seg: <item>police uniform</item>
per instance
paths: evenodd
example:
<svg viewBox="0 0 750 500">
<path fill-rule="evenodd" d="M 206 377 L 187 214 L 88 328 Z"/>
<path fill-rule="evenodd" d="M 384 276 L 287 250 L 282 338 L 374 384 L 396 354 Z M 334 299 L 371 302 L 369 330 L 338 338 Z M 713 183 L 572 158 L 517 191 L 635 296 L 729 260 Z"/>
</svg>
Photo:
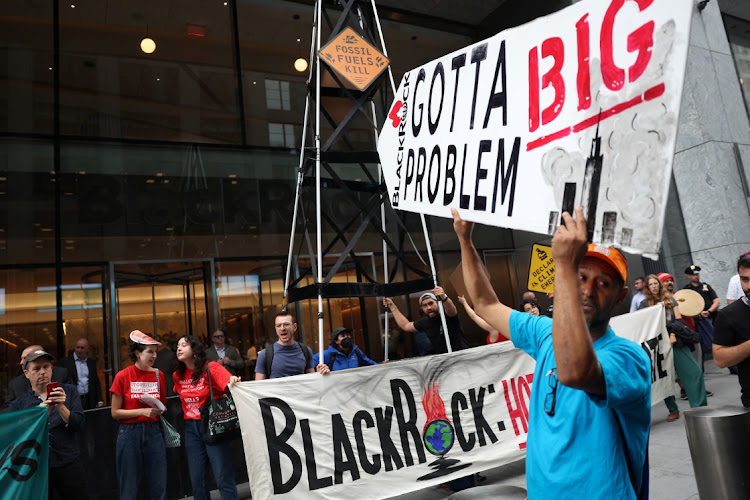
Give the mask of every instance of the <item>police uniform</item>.
<svg viewBox="0 0 750 500">
<path fill-rule="evenodd" d="M 690 283 L 686 284 L 683 288 L 684 289 L 692 290 L 700 294 L 704 300 L 704 311 L 709 309 L 714 301 L 718 296 L 714 289 L 708 284 L 701 281 L 698 286 L 694 286 Z M 701 270 L 700 266 L 692 265 L 685 269 L 685 275 L 692 275 L 699 274 Z M 716 315 L 715 311 L 709 314 L 712 321 Z"/>
</svg>

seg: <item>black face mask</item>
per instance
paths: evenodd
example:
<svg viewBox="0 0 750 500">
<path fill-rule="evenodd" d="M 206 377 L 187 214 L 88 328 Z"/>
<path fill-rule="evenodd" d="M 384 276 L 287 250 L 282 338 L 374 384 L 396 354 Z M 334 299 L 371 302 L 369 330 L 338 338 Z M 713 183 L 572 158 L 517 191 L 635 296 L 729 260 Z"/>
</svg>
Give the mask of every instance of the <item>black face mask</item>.
<svg viewBox="0 0 750 500">
<path fill-rule="evenodd" d="M 346 337 L 340 341 L 340 345 L 343 349 L 347 350 L 352 348 L 353 344 L 352 338 L 350 337 Z"/>
</svg>

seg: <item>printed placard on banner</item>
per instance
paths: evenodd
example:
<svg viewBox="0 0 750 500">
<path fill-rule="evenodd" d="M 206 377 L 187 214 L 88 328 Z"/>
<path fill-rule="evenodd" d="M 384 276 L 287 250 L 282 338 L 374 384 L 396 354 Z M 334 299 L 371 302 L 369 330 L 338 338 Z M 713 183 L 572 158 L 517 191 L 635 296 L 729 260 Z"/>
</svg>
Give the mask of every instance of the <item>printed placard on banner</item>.
<svg viewBox="0 0 750 500">
<path fill-rule="evenodd" d="M 320 50 L 321 57 L 330 67 L 360 90 L 365 90 L 387 67 L 389 63 L 388 58 L 351 28 L 347 27 Z"/>
<path fill-rule="evenodd" d="M 550 246 L 535 244 L 532 246 L 527 287 L 528 290 L 549 293 L 554 291 L 554 261 L 552 255 L 552 250 Z"/>
<path fill-rule="evenodd" d="M 654 0 L 639 2 L 619 0 L 583 0 L 551 15 L 506 31 L 405 72 L 379 137 L 378 149 L 391 203 L 397 209 L 450 218 L 450 207 L 456 206 L 466 220 L 551 235 L 561 222 L 563 210 L 572 213 L 575 205 L 583 206 L 591 241 L 654 257 L 660 249 L 687 55 L 693 0 Z"/>
</svg>

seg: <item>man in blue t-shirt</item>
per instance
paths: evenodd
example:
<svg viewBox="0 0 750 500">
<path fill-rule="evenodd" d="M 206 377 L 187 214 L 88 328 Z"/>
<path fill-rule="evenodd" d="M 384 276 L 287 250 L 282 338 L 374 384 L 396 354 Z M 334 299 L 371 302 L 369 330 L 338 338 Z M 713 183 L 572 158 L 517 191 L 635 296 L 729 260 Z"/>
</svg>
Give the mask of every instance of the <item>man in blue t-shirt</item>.
<svg viewBox="0 0 750 500">
<path fill-rule="evenodd" d="M 528 498 L 607 498 L 632 499 L 648 493 L 647 449 L 650 421 L 651 387 L 649 358 L 639 345 L 615 335 L 609 325 L 612 309 L 627 296 L 627 262 L 616 249 L 587 244 L 586 222 L 581 207 L 575 207 L 576 220 L 564 211 L 563 222 L 552 239 L 552 250 L 555 266 L 554 319 L 518 312 L 499 302 L 471 239 L 473 224 L 462 220 L 454 207 L 454 226 L 461 245 L 463 274 L 467 289 L 478 315 L 536 360 L 529 412 L 526 470 Z"/>
<path fill-rule="evenodd" d="M 314 372 L 314 365 L 310 348 L 303 344 L 296 341 L 295 336 L 297 329 L 297 324 L 291 312 L 283 311 L 275 316 L 275 329 L 279 340 L 259 353 L 255 369 L 255 381 L 260 380 L 278 378 Z M 266 360 L 270 350 L 273 350 L 270 362 L 270 374 L 268 369 Z"/>
</svg>

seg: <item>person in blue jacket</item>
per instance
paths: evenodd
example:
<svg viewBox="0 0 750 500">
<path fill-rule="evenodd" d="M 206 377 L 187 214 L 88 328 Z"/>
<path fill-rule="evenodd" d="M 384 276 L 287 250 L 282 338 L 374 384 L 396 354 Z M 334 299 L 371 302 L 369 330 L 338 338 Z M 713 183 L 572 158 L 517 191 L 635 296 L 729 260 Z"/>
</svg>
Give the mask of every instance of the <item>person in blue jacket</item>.
<svg viewBox="0 0 750 500">
<path fill-rule="evenodd" d="M 377 363 L 365 355 L 360 348 L 355 345 L 352 338 L 352 329 L 340 327 L 332 331 L 331 336 L 330 345 L 324 352 L 324 358 L 321 363 L 319 359 L 319 353 L 314 354 L 313 359 L 313 363 L 319 373 L 324 374 L 335 371 L 364 366 L 375 365 Z"/>
</svg>

